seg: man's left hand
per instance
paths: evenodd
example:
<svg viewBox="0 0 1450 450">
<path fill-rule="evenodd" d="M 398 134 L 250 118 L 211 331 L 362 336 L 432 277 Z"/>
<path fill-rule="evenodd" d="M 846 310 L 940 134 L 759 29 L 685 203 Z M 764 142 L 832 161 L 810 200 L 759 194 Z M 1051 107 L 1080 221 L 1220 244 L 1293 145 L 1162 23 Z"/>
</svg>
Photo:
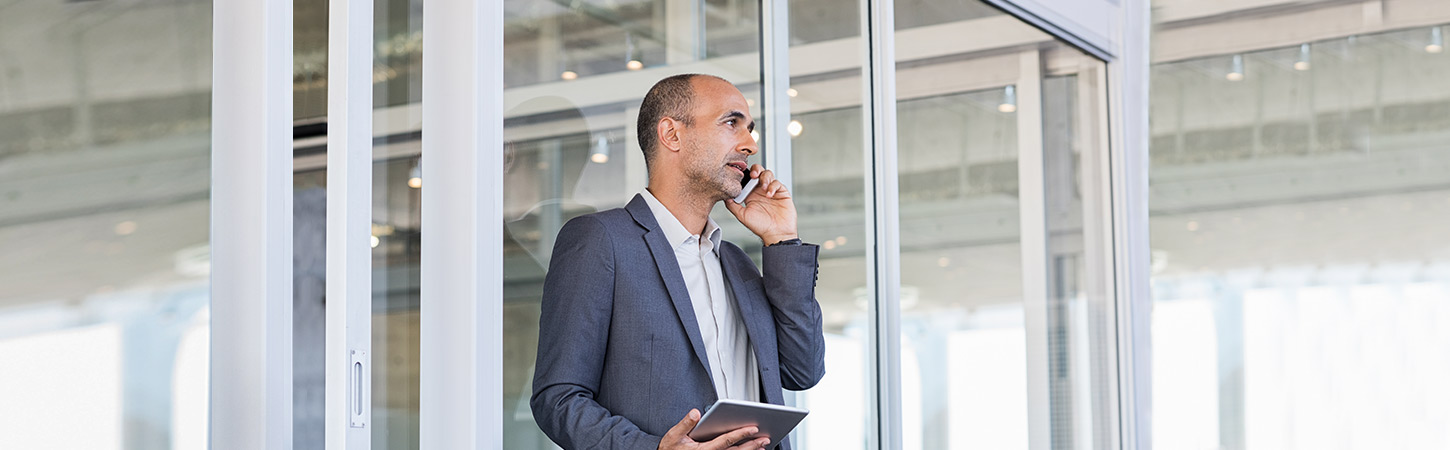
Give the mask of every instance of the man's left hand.
<svg viewBox="0 0 1450 450">
<path fill-rule="evenodd" d="M 759 183 L 748 196 L 744 205 L 737 203 L 732 199 L 725 200 L 726 207 L 741 223 L 762 239 L 765 245 L 770 245 L 781 241 L 798 238 L 797 229 L 797 214 L 790 192 L 775 176 L 770 170 L 766 170 L 759 163 L 750 167 L 752 178 L 759 178 Z"/>
</svg>

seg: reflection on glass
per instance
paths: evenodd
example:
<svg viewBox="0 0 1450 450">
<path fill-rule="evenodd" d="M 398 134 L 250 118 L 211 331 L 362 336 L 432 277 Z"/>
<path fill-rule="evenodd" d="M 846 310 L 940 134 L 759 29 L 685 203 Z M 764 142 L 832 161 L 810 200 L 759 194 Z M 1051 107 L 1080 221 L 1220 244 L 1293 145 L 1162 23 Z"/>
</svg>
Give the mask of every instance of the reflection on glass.
<svg viewBox="0 0 1450 450">
<path fill-rule="evenodd" d="M 956 93 L 898 102 L 900 139 L 902 263 L 903 426 L 907 445 L 923 448 L 951 448 L 969 443 L 992 448 L 1027 448 L 1027 395 L 1019 217 L 1017 115 L 998 111 L 1002 89 Z M 992 383 L 984 386 L 965 383 L 955 376 Z"/>
<path fill-rule="evenodd" d="M 868 359 L 868 293 L 865 283 L 867 274 L 864 226 L 866 218 L 865 181 L 861 106 L 857 95 L 851 98 L 857 106 L 831 110 L 793 113 L 792 120 L 802 124 L 802 132 L 792 140 L 794 191 L 802 239 L 821 245 L 816 296 L 822 308 L 826 348 L 826 375 L 813 389 L 796 394 L 796 404 L 812 411 L 810 419 L 802 423 L 794 434 L 799 449 L 850 449 L 867 447 L 866 429 L 870 422 L 866 403 L 870 392 L 867 368 L 874 366 Z M 815 92 L 810 85 L 802 84 L 800 98 Z M 859 86 L 859 76 L 846 81 Z"/>
<path fill-rule="evenodd" d="M 903 442 L 906 448 L 1028 448 L 1030 442 L 1047 441 L 1053 449 L 1107 449 L 1112 409 L 1112 304 L 1103 285 L 1110 272 L 1088 261 L 1104 261 L 1101 224 L 1087 221 L 1087 213 L 1107 208 L 1105 203 L 1088 202 L 1083 194 L 1103 178 L 1081 161 L 1104 156 L 1102 103 L 1093 99 L 1103 64 L 1035 29 L 980 2 L 921 1 L 916 9 L 897 3 L 897 53 L 921 59 L 898 61 L 898 125 L 902 295 L 901 301 Z M 1038 153 L 1044 177 L 1039 181 L 1023 180 L 1021 162 Z M 1005 33 L 1022 36 L 1033 44 L 983 53 Z M 943 46 L 932 33 L 947 26 L 969 37 Z M 1028 259 L 1026 241 L 1045 241 L 1046 254 Z M 1047 229 L 1033 229 L 1033 222 L 1023 223 L 1024 215 L 1042 215 Z"/>
<path fill-rule="evenodd" d="M 378 448 L 418 448 L 419 310 L 418 286 L 420 237 L 419 230 L 421 191 L 408 185 L 419 158 L 411 157 L 380 159 L 374 163 L 373 260 L 374 307 L 372 355 L 373 365 L 373 447 Z M 294 277 L 296 289 L 294 293 L 294 446 L 310 448 L 322 445 L 324 409 L 325 294 L 326 170 L 302 170 L 294 176 Z"/>
<path fill-rule="evenodd" d="M 856 2 L 794 1 L 789 4 L 792 55 L 831 55 L 820 59 L 795 58 L 791 63 L 793 75 L 790 88 L 791 120 L 786 131 L 791 136 L 794 195 L 799 216 L 799 232 L 803 240 L 821 245 L 816 293 L 824 317 L 826 375 L 814 388 L 795 394 L 795 403 L 813 412 L 793 434 L 793 445 L 800 450 L 870 449 L 867 431 L 874 424 L 868 405 L 873 391 L 869 368 L 876 366 L 869 356 L 872 295 L 864 282 L 872 271 L 866 266 L 867 238 L 865 232 L 869 211 L 865 195 L 869 173 L 865 169 L 862 87 L 859 69 L 865 61 L 860 42 L 859 6 Z"/>
<path fill-rule="evenodd" d="M 1450 411 L 1442 406 L 1450 394 L 1441 376 L 1450 368 L 1450 331 L 1450 241 L 1442 236 L 1450 211 L 1450 159 L 1445 131 L 1450 128 L 1450 61 L 1436 44 L 1450 18 L 1441 1 L 1397 1 L 1394 14 L 1379 22 L 1378 10 L 1357 10 L 1341 19 L 1375 24 L 1361 34 L 1315 32 L 1324 11 L 1297 7 L 1265 13 L 1229 8 L 1212 18 L 1201 17 L 1177 0 L 1155 0 L 1155 53 L 1175 56 L 1153 65 L 1150 218 L 1152 244 L 1154 445 L 1161 448 L 1450 448 Z M 1187 41 L 1230 28 L 1242 30 L 1232 46 Z M 1318 36 L 1314 41 L 1285 41 L 1285 35 Z M 1282 26 L 1238 28 L 1268 21 Z"/>
<path fill-rule="evenodd" d="M 505 162 L 500 172 L 504 178 L 504 370 L 503 385 L 504 449 L 554 449 L 554 444 L 538 429 L 529 406 L 537 348 L 542 287 L 558 230 L 572 217 L 623 206 L 646 185 L 645 166 L 635 131 L 639 102 L 657 80 L 680 72 L 680 65 L 729 79 L 742 89 L 759 121 L 758 8 L 755 1 L 726 0 L 678 1 L 576 2 L 574 7 L 551 0 L 505 0 Z M 711 215 L 723 228 L 724 236 L 758 258 L 760 242 L 721 206 Z"/>
<path fill-rule="evenodd" d="M 0 194 L 0 362 L 0 448 L 163 449 L 206 445 L 208 344 L 211 12 L 210 1 L 180 1 L 161 4 L 114 3 L 77 5 L 61 2 L 10 2 L 0 9 Z"/>
<path fill-rule="evenodd" d="M 372 446 L 379 449 L 417 449 L 419 444 L 419 327 L 420 198 L 422 183 L 418 159 L 422 126 L 417 103 L 421 98 L 421 0 L 379 0 L 374 9 L 375 58 L 374 69 L 374 135 L 379 138 L 374 147 L 372 232 L 373 258 L 372 389 Z M 294 317 L 294 445 L 298 448 L 319 448 L 323 445 L 325 318 L 323 296 L 325 289 L 326 171 L 300 167 L 295 179 L 294 266 L 296 283 Z M 299 34 L 296 38 L 294 108 L 299 124 L 307 124 L 326 114 L 327 2 L 306 0 L 294 5 Z M 299 153 L 322 152 L 323 148 L 304 149 Z"/>
<path fill-rule="evenodd" d="M 374 0 L 374 66 L 373 70 L 374 104 L 378 108 L 416 104 L 421 101 L 422 0 Z M 326 120 L 327 110 L 328 30 L 327 0 L 294 0 L 294 63 L 293 76 L 294 120 L 306 123 Z"/>
<path fill-rule="evenodd" d="M 376 110 L 373 121 L 374 135 L 383 139 L 374 143 L 373 199 L 372 224 L 373 248 L 372 397 L 372 445 L 374 449 L 419 449 L 420 351 L 419 269 L 421 258 L 421 189 L 427 185 L 420 172 L 421 119 L 418 104 L 421 100 L 422 78 L 421 74 L 422 0 L 376 0 L 374 11 L 374 31 L 375 47 L 373 104 Z"/>
<path fill-rule="evenodd" d="M 324 120 L 327 113 L 328 16 L 327 12 L 328 0 L 293 0 L 293 53 L 293 119 L 299 121 Z"/>
<path fill-rule="evenodd" d="M 421 258 L 421 189 L 409 185 L 419 160 L 415 155 L 382 160 L 374 164 L 373 183 L 374 194 L 372 235 L 376 238 L 373 253 L 373 304 L 372 343 L 373 379 L 372 444 L 374 448 L 393 449 L 417 449 L 419 444 L 419 319 L 419 270 Z M 405 144 L 380 144 L 375 146 L 375 153 L 388 153 Z"/>
</svg>

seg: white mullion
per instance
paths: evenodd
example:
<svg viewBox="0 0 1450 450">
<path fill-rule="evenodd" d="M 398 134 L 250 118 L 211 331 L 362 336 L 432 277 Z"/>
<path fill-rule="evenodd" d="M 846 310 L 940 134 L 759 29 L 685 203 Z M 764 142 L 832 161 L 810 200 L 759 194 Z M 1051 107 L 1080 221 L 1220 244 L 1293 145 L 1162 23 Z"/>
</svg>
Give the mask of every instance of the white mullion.
<svg viewBox="0 0 1450 450">
<path fill-rule="evenodd" d="M 365 450 L 371 447 L 371 321 L 372 123 L 373 5 L 370 0 L 329 0 L 327 187 L 326 282 L 325 416 L 325 447 L 329 450 Z"/>
<path fill-rule="evenodd" d="M 1108 73 L 1109 111 L 1111 130 L 1110 167 L 1113 261 L 1117 327 L 1117 358 L 1120 413 L 1120 450 L 1151 450 L 1151 317 L 1149 217 L 1148 209 L 1149 131 L 1148 126 L 1150 4 L 1149 0 L 1124 0 L 1121 7 L 1122 47 L 1121 58 L 1110 62 Z"/>
<path fill-rule="evenodd" d="M 791 118 L 790 99 L 788 92 L 790 85 L 789 58 L 789 21 L 787 0 L 760 0 L 762 90 L 765 149 L 764 165 L 775 173 L 777 179 L 789 188 L 794 188 L 792 182 L 792 168 L 791 137 L 787 131 Z"/>
<path fill-rule="evenodd" d="M 1026 347 L 1029 448 L 1033 450 L 1048 450 L 1051 445 L 1051 406 L 1049 378 L 1049 294 L 1045 175 L 1043 140 L 1041 62 L 1039 51 L 1032 49 L 1019 54 L 1018 82 L 1015 88 L 1017 97 L 1017 126 L 1019 185 L 1020 234 Z"/>
<path fill-rule="evenodd" d="M 424 9 L 423 93 L 423 147 L 422 232 L 420 350 L 420 446 L 426 449 L 498 449 L 502 447 L 502 298 L 503 42 L 504 14 L 502 1 L 438 0 Z"/>
<path fill-rule="evenodd" d="M 703 0 L 664 0 L 665 39 L 668 44 L 666 50 L 667 65 L 674 66 L 697 61 L 704 59 L 705 53 L 705 6 Z"/>
<path fill-rule="evenodd" d="M 865 140 L 864 153 L 865 173 L 872 177 L 865 184 L 866 203 L 871 208 L 866 220 L 868 291 L 872 292 L 873 306 L 868 336 L 871 343 L 868 360 L 874 363 L 868 378 L 873 389 L 868 411 L 873 412 L 874 423 L 869 424 L 870 441 L 880 450 L 900 450 L 902 446 L 901 374 L 900 365 L 900 268 L 899 207 L 896 126 L 896 93 L 893 0 L 861 0 L 862 40 L 866 63 L 862 67 L 864 114 Z"/>
<path fill-rule="evenodd" d="M 1115 286 L 1112 223 L 1112 182 L 1110 160 L 1111 145 L 1109 131 L 1112 124 L 1109 118 L 1106 64 L 1095 60 L 1079 71 L 1078 87 L 1079 109 L 1077 113 L 1082 122 L 1081 129 L 1090 132 L 1086 140 L 1080 169 L 1082 173 L 1085 253 L 1090 302 L 1094 293 L 1102 293 L 1101 306 L 1105 312 L 1101 322 L 1093 323 L 1089 327 L 1103 327 L 1107 332 L 1102 335 L 1109 342 L 1116 342 L 1117 316 L 1117 298 Z M 1119 397 L 1117 354 L 1115 346 L 1101 349 L 1107 353 L 1106 362 L 1094 357 L 1092 374 L 1106 374 L 1106 380 L 1092 380 L 1093 389 L 1101 388 L 1107 391 L 1102 397 L 1107 400 L 1103 408 L 1093 408 L 1094 414 L 1106 413 L 1106 417 L 1094 418 L 1093 434 L 1104 433 L 1105 437 L 1094 442 L 1107 442 L 1110 448 L 1121 448 L 1121 437 L 1117 431 L 1122 424 Z"/>
<path fill-rule="evenodd" d="M 1117 41 L 1112 18 L 1117 8 L 1118 0 L 984 0 L 1023 21 L 1073 45 L 1083 51 L 1105 61 L 1110 61 L 1116 58 Z"/>
<path fill-rule="evenodd" d="M 241 2 L 217 2 L 213 7 L 212 180 L 210 219 L 211 307 L 209 439 L 210 449 L 266 450 L 292 448 L 292 294 L 293 290 L 292 207 L 292 134 L 293 4 L 287 0 L 257 0 Z"/>
</svg>

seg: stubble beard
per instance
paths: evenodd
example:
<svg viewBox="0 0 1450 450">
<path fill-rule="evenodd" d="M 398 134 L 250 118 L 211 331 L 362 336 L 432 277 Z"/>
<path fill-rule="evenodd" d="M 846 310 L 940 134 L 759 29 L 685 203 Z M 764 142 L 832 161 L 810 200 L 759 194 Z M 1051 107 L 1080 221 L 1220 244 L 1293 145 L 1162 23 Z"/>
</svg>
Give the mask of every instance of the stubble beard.
<svg viewBox="0 0 1450 450">
<path fill-rule="evenodd" d="M 691 164 L 686 172 L 687 188 L 690 194 L 715 202 L 733 198 L 738 195 L 740 187 L 739 180 L 732 180 L 735 172 L 726 168 L 723 161 L 713 161 L 706 157 L 700 157 Z M 692 144 L 687 144 L 689 153 L 696 155 L 701 155 L 705 153 L 699 146 Z M 733 186 L 735 192 L 730 191 Z"/>
</svg>

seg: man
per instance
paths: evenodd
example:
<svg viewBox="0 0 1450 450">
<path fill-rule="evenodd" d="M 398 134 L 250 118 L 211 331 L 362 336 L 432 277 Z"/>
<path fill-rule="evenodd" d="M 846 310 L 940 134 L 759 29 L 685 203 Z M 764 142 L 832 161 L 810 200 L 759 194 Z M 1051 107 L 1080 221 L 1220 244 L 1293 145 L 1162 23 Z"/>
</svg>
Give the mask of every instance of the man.
<svg viewBox="0 0 1450 450">
<path fill-rule="evenodd" d="M 582 216 L 567 222 L 558 235 L 544 287 L 538 355 L 531 405 L 537 423 L 554 442 L 567 449 L 757 449 L 775 445 L 766 438 L 745 440 L 757 430 L 747 426 L 707 442 L 695 442 L 686 435 L 700 419 L 700 411 L 722 398 L 783 404 L 783 389 L 804 390 L 816 384 L 824 374 L 824 342 L 821 313 L 814 296 L 818 246 L 802 244 L 797 235 L 796 212 L 789 190 L 759 165 L 746 166 L 746 158 L 759 150 L 750 133 L 754 127 L 745 98 L 732 84 L 718 77 L 691 74 L 669 77 L 654 85 L 643 101 L 637 125 L 649 176 L 648 187 L 625 207 Z M 708 214 L 720 200 L 741 223 L 762 239 L 763 276 L 741 248 L 720 239 L 720 230 Z M 746 171 L 760 182 L 743 204 L 734 203 Z"/>
</svg>

